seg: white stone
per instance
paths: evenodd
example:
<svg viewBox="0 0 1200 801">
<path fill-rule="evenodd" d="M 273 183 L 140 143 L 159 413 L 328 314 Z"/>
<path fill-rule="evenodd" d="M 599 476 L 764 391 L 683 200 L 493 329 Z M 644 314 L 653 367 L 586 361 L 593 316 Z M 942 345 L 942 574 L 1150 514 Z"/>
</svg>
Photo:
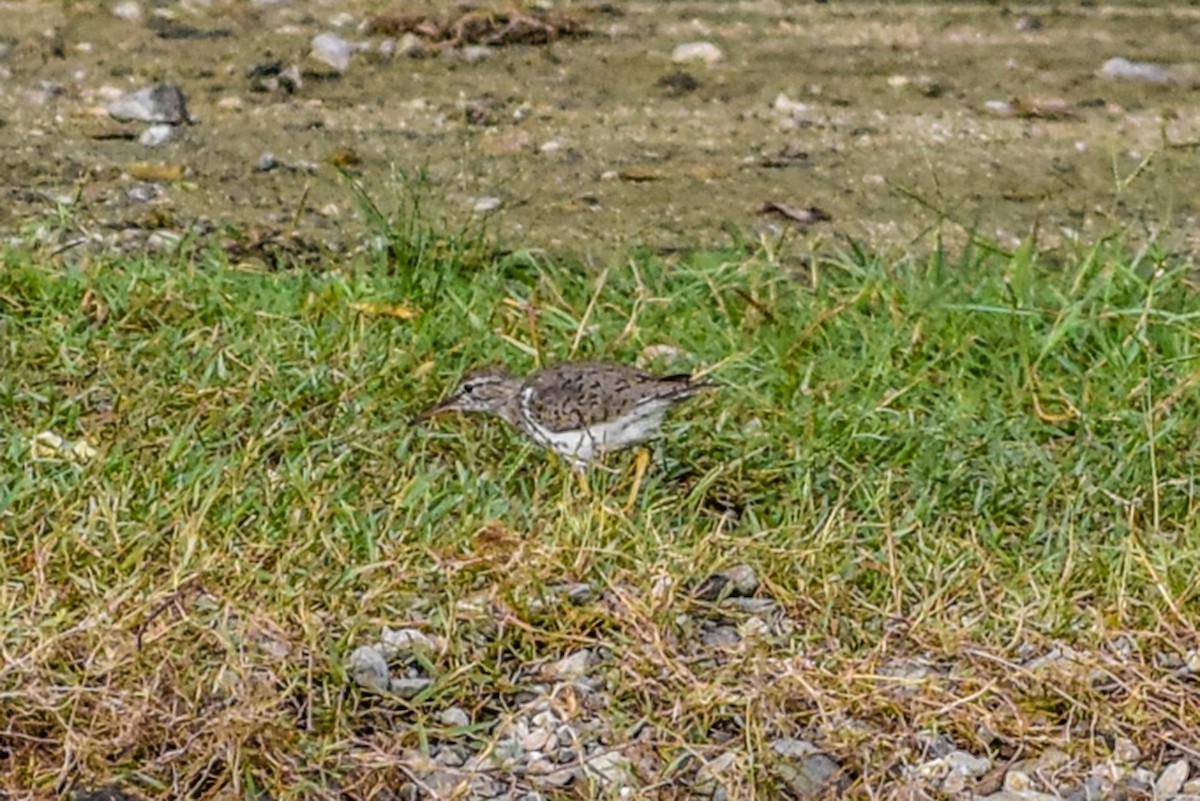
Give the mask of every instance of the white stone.
<svg viewBox="0 0 1200 801">
<path fill-rule="evenodd" d="M 754 617 L 749 617 L 738 628 L 738 633 L 742 639 L 748 639 L 764 637 L 770 634 L 770 628 L 768 624 L 760 618 Z"/>
<path fill-rule="evenodd" d="M 112 14 L 119 18 L 131 21 L 135 21 L 142 18 L 142 9 L 139 3 L 135 2 L 123 2 L 113 5 L 110 10 Z"/>
<path fill-rule="evenodd" d="M 413 628 L 392 629 L 385 627 L 381 636 L 381 651 L 390 658 L 403 654 L 418 651 L 429 653 L 435 650 L 435 644 L 429 637 L 422 632 Z"/>
<path fill-rule="evenodd" d="M 811 105 L 792 100 L 785 93 L 779 93 L 772 103 L 772 109 L 781 114 L 792 117 L 800 117 L 808 114 L 811 110 Z"/>
<path fill-rule="evenodd" d="M 1128 764 L 1133 764 L 1137 762 L 1141 759 L 1141 753 L 1139 748 L 1129 738 L 1117 737 L 1114 743 L 1112 755 L 1117 762 Z"/>
<path fill-rule="evenodd" d="M 963 775 L 955 773 L 951 773 L 945 777 L 939 787 L 943 793 L 952 795 L 964 792 L 970 779 Z"/>
<path fill-rule="evenodd" d="M 723 53 L 714 43 L 701 41 L 681 44 L 675 47 L 672 53 L 671 60 L 675 63 L 699 62 L 710 65 L 720 62 L 724 57 Z"/>
<path fill-rule="evenodd" d="M 164 124 L 158 124 L 147 127 L 139 137 L 138 142 L 145 146 L 156 147 L 166 143 L 172 138 L 176 130 L 175 126 Z"/>
<path fill-rule="evenodd" d="M 557 661 L 548 666 L 548 671 L 552 676 L 561 680 L 571 680 L 579 678 L 586 674 L 591 655 L 589 650 L 583 649 Z"/>
<path fill-rule="evenodd" d="M 943 757 L 944 762 L 952 773 L 958 774 L 969 777 L 981 776 L 992 768 L 992 763 L 988 758 L 974 755 L 968 752 L 960 750 L 955 750 Z"/>
<path fill-rule="evenodd" d="M 387 662 L 383 655 L 375 648 L 368 646 L 360 646 L 351 653 L 347 661 L 347 672 L 354 681 L 364 688 L 380 692 L 388 690 L 390 677 Z"/>
<path fill-rule="evenodd" d="M 707 782 L 711 783 L 717 778 L 731 770 L 737 761 L 738 755 L 737 751 L 727 751 L 702 765 L 697 772 L 697 783 L 701 784 Z"/>
<path fill-rule="evenodd" d="M 461 52 L 461 57 L 467 64 L 477 64 L 491 57 L 494 52 L 492 48 L 482 45 L 472 45 L 463 48 Z"/>
<path fill-rule="evenodd" d="M 553 735 L 545 729 L 534 729 L 520 739 L 520 745 L 527 751 L 545 751 L 547 743 Z"/>
<path fill-rule="evenodd" d="M 1156 777 L 1153 771 L 1147 768 L 1139 767 L 1134 770 L 1132 776 L 1132 781 L 1137 784 L 1148 788 L 1153 787 L 1156 781 Z"/>
<path fill-rule="evenodd" d="M 126 95 L 108 105 L 108 113 L 115 119 L 122 122 L 164 123 L 176 125 L 189 121 L 189 117 L 186 107 L 186 99 L 182 91 L 174 84 L 160 83 Z"/>
<path fill-rule="evenodd" d="M 1032 781 L 1028 774 L 1023 771 L 1017 770 L 1010 770 L 1005 774 L 1004 781 L 1004 789 L 1009 792 L 1018 793 L 1028 792 L 1032 790 Z"/>
<path fill-rule="evenodd" d="M 688 353 L 677 347 L 665 344 L 655 344 L 647 346 L 640 351 L 637 358 L 640 367 L 648 362 L 659 361 L 670 362 L 690 357 Z"/>
<path fill-rule="evenodd" d="M 394 44 L 393 50 L 396 54 L 407 56 L 411 58 L 418 58 L 427 54 L 429 48 L 421 38 L 410 32 L 406 32 Z"/>
<path fill-rule="evenodd" d="M 598 754 L 588 759 L 585 765 L 589 774 L 595 775 L 604 780 L 608 785 L 619 788 L 630 786 L 633 782 L 632 762 L 617 751 L 607 751 Z"/>
<path fill-rule="evenodd" d="M 1168 766 L 1160 775 L 1154 785 L 1154 798 L 1159 799 L 1166 799 L 1175 797 L 1183 787 L 1190 773 L 1190 763 L 1185 759 L 1179 759 Z"/>
<path fill-rule="evenodd" d="M 331 67 L 338 72 L 344 72 L 349 66 L 354 49 L 350 43 L 331 33 L 323 33 L 315 36 L 311 42 L 311 55 L 314 59 Z"/>
<path fill-rule="evenodd" d="M 552 729 L 560 723 L 559 719 L 553 712 L 547 709 L 539 712 L 532 716 L 530 722 L 532 726 L 540 728 Z"/>
<path fill-rule="evenodd" d="M 1099 74 L 1104 78 L 1133 80 L 1147 83 L 1162 84 L 1169 83 L 1170 75 L 1167 69 L 1161 65 L 1147 62 L 1133 62 L 1121 57 L 1113 57 L 1104 62 Z"/>
<path fill-rule="evenodd" d="M 492 212 L 500 208 L 502 204 L 501 198 L 492 196 L 478 198 L 473 206 L 473 212 L 480 214 L 484 214 Z"/>
<path fill-rule="evenodd" d="M 470 717 L 461 707 L 453 706 L 442 711 L 439 716 L 439 720 L 443 725 L 453 727 L 460 727 L 470 725 Z"/>
<path fill-rule="evenodd" d="M 797 759 L 817 753 L 818 749 L 810 742 L 793 738 L 780 738 L 771 743 L 772 750 L 781 757 Z"/>
</svg>

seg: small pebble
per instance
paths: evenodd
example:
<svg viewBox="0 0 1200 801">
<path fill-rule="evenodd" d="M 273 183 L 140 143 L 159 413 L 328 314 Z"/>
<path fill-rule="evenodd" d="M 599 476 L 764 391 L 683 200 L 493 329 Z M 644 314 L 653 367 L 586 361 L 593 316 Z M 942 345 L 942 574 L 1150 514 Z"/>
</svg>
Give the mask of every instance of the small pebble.
<svg viewBox="0 0 1200 801">
<path fill-rule="evenodd" d="M 561 680 L 570 680 L 579 678 L 586 674 L 591 656 L 589 649 L 582 649 L 549 665 L 546 669 L 550 675 Z"/>
<path fill-rule="evenodd" d="M 774 766 L 774 770 L 798 799 L 821 797 L 839 770 L 838 764 L 825 754 L 817 753 L 805 757 L 798 762 L 783 762 Z"/>
<path fill-rule="evenodd" d="M 1005 774 L 1004 781 L 1004 789 L 1009 792 L 1020 793 L 1032 790 L 1032 780 L 1028 774 L 1021 770 L 1011 769 Z"/>
<path fill-rule="evenodd" d="M 772 104 L 772 109 L 776 112 L 791 117 L 801 117 L 806 115 L 811 111 L 812 107 L 808 104 L 792 100 L 786 94 L 780 93 L 774 100 Z"/>
<path fill-rule="evenodd" d="M 537 728 L 553 729 L 559 723 L 559 719 L 550 710 L 546 710 L 537 713 L 531 718 L 530 723 Z"/>
<path fill-rule="evenodd" d="M 738 635 L 744 639 L 761 638 L 770 634 L 770 627 L 765 621 L 758 617 L 750 617 L 743 622 L 738 628 Z"/>
<path fill-rule="evenodd" d="M 397 55 L 401 55 L 413 58 L 422 58 L 429 54 L 429 48 L 421 38 L 410 32 L 405 32 L 394 44 L 393 52 Z"/>
<path fill-rule="evenodd" d="M 574 583 L 555 588 L 556 592 L 560 593 L 565 597 L 567 601 L 575 605 L 581 605 L 586 603 L 591 600 L 595 594 L 591 585 L 584 583 Z"/>
<path fill-rule="evenodd" d="M 668 363 L 685 358 L 690 358 L 690 354 L 675 346 L 664 344 L 655 344 L 647 346 L 640 351 L 637 358 L 639 366 L 645 366 L 650 362 L 660 361 Z"/>
<path fill-rule="evenodd" d="M 696 788 L 699 792 L 707 788 L 710 794 L 715 780 L 730 771 L 736 764 L 739 756 L 737 752 L 731 750 L 720 754 L 704 763 L 697 772 Z"/>
<path fill-rule="evenodd" d="M 139 3 L 135 2 L 120 2 L 111 7 L 111 13 L 115 16 L 122 19 L 130 21 L 135 21 L 141 19 L 142 15 L 142 9 Z"/>
<path fill-rule="evenodd" d="M 1133 764 L 1137 762 L 1141 759 L 1141 753 L 1137 745 L 1127 738 L 1121 737 L 1117 737 L 1114 743 L 1112 755 L 1117 762 L 1128 764 Z"/>
<path fill-rule="evenodd" d="M 519 759 L 523 756 L 523 750 L 518 742 L 511 738 L 506 738 L 499 741 L 493 750 L 492 755 L 495 759 L 502 763 L 507 763 L 515 761 Z"/>
<path fill-rule="evenodd" d="M 952 795 L 961 793 L 965 791 L 970 780 L 967 776 L 957 773 L 950 773 L 941 781 L 940 788 L 943 794 Z"/>
<path fill-rule="evenodd" d="M 485 214 L 499 209 L 502 204 L 501 198 L 492 196 L 479 198 L 473 205 L 473 212 L 481 214 Z"/>
<path fill-rule="evenodd" d="M 818 753 L 818 749 L 811 743 L 807 741 L 793 738 L 780 738 L 771 743 L 772 750 L 781 757 L 796 759 L 802 758 L 813 754 Z"/>
<path fill-rule="evenodd" d="M 952 773 L 960 774 L 964 776 L 971 777 L 982 775 L 991 769 L 992 763 L 988 758 L 974 755 L 966 751 L 956 750 L 942 758 Z"/>
<path fill-rule="evenodd" d="M 444 766 L 454 768 L 462 767 L 466 762 L 466 757 L 457 748 L 451 747 L 443 747 L 437 755 L 437 762 Z"/>
<path fill-rule="evenodd" d="M 717 626 L 701 634 L 701 643 L 708 648 L 719 648 L 726 649 L 735 648 L 740 643 L 741 639 L 736 630 L 729 626 Z"/>
<path fill-rule="evenodd" d="M 1122 79 L 1154 84 L 1167 84 L 1170 80 L 1170 75 L 1167 69 L 1162 65 L 1148 62 L 1134 62 L 1121 57 L 1115 57 L 1107 60 L 1103 65 L 1100 71 L 1102 77 L 1110 79 Z"/>
<path fill-rule="evenodd" d="M 1107 795 L 1102 781 L 1096 777 L 1092 776 L 1086 779 L 1082 785 L 1066 796 L 1067 801 L 1099 801 Z"/>
<path fill-rule="evenodd" d="M 175 126 L 164 124 L 157 124 L 149 127 L 143 131 L 138 140 L 139 144 L 146 146 L 155 147 L 166 143 L 172 138 L 176 130 Z"/>
<path fill-rule="evenodd" d="M 618 788 L 629 787 L 633 782 L 633 773 L 631 760 L 616 751 L 604 751 L 588 759 L 585 764 L 589 775 L 595 775 L 602 779 L 606 784 Z"/>
<path fill-rule="evenodd" d="M 191 121 L 186 106 L 186 99 L 181 89 L 173 84 L 161 83 L 134 92 L 119 99 L 110 104 L 107 109 L 110 116 L 121 122 L 129 122 L 162 123 L 172 125 L 177 125 Z"/>
<path fill-rule="evenodd" d="M 385 627 L 381 636 L 381 650 L 390 658 L 403 654 L 418 651 L 429 653 L 435 650 L 435 643 L 421 631 L 412 628 L 392 629 Z"/>
<path fill-rule="evenodd" d="M 370 646 L 360 646 L 351 653 L 347 661 L 347 672 L 354 681 L 366 689 L 381 692 L 386 691 L 389 687 L 390 676 L 386 659 L 378 650 Z"/>
<path fill-rule="evenodd" d="M 321 33 L 312 38 L 310 54 L 312 58 L 332 68 L 340 74 L 348 69 L 354 49 L 350 43 L 331 33 Z"/>
<path fill-rule="evenodd" d="M 546 746 L 552 736 L 551 732 L 545 729 L 535 729 L 524 736 L 520 742 L 522 747 L 527 751 L 542 751 L 546 750 Z"/>
<path fill-rule="evenodd" d="M 152 201 L 162 193 L 159 187 L 153 184 L 145 183 L 139 183 L 132 186 L 125 192 L 126 198 L 132 202 L 139 203 L 144 203 Z"/>
<path fill-rule="evenodd" d="M 1133 771 L 1130 778 L 1130 783 L 1142 790 L 1149 790 L 1155 785 L 1156 777 L 1153 771 L 1148 768 L 1140 767 Z"/>
<path fill-rule="evenodd" d="M 466 711 L 457 706 L 453 706 L 442 711 L 439 715 L 439 721 L 444 725 L 450 727 L 462 727 L 470 725 L 470 718 Z"/>
<path fill-rule="evenodd" d="M 463 61 L 472 65 L 480 63 L 490 58 L 494 53 L 493 49 L 486 46 L 474 45 L 463 48 L 460 55 Z"/>
<path fill-rule="evenodd" d="M 1187 759 L 1180 759 L 1168 765 L 1154 783 L 1154 795 L 1156 799 L 1163 799 L 1172 798 L 1179 794 L 1188 778 L 1190 771 L 1190 765 Z"/>
<path fill-rule="evenodd" d="M 724 57 L 723 53 L 714 43 L 701 41 L 681 44 L 675 47 L 670 58 L 673 62 L 679 64 L 693 62 L 698 62 L 710 65 L 720 62 Z"/>
<path fill-rule="evenodd" d="M 269 172 L 283 166 L 281 162 L 271 153 L 267 152 L 262 154 L 255 163 L 254 170 L 258 172 Z"/>
<path fill-rule="evenodd" d="M 708 576 L 701 584 L 696 591 L 696 595 L 700 600 L 712 601 L 724 598 L 749 596 L 753 594 L 758 586 L 758 579 L 753 569 L 745 565 L 738 565 Z"/>
</svg>

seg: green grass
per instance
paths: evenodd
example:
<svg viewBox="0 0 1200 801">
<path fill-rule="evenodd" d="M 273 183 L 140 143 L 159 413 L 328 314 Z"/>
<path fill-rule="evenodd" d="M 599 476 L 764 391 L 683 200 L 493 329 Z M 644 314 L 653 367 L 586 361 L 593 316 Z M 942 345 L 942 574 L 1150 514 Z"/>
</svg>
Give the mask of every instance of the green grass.
<svg viewBox="0 0 1200 801">
<path fill-rule="evenodd" d="M 642 255 L 589 271 L 522 253 L 495 258 L 426 241 L 416 274 L 399 277 L 365 260 L 317 272 L 243 269 L 201 252 L 178 259 L 85 259 L 70 265 L 12 251 L 0 268 L 0 790 L 44 795 L 113 781 L 149 797 L 360 797 L 407 780 L 404 752 L 451 740 L 486 747 L 493 722 L 517 707 L 539 666 L 587 646 L 600 656 L 604 736 L 616 747 L 639 720 L 640 785 L 687 783 L 702 759 L 733 748 L 741 755 L 730 797 L 772 797 L 771 738 L 808 737 L 841 762 L 845 791 L 862 796 L 921 754 L 916 732 L 946 732 L 963 747 L 998 759 L 1055 744 L 1086 762 L 1118 734 L 1135 738 L 1152 760 L 1173 742 L 1199 748 L 1197 699 L 1169 659 L 1195 649 L 1200 566 L 1196 486 L 1200 304 L 1193 264 L 1105 243 L 1048 261 L 1029 250 L 885 262 L 853 251 L 776 264 L 762 252 L 698 253 L 669 260 Z M 634 511 L 623 512 L 631 458 L 621 454 L 583 496 L 565 467 L 495 422 L 450 418 L 416 428 L 407 421 L 473 364 L 500 361 L 519 371 L 566 358 L 636 359 L 646 346 L 666 344 L 681 352 L 659 368 L 704 370 L 723 387 L 676 410 Z M 353 648 L 377 640 L 383 626 L 416 625 L 447 644 L 423 666 L 435 684 L 411 702 L 359 691 L 341 667 Z M 697 601 L 692 592 L 708 574 L 749 564 L 778 607 L 753 631 L 745 613 Z M 43 430 L 94 444 L 93 459 L 35 455 L 29 442 Z M 714 618 L 742 626 L 747 639 L 726 653 L 699 644 L 701 622 Z M 587 581 L 602 595 L 575 607 L 553 603 L 549 587 Z M 445 731 L 436 714 L 457 703 L 484 725 L 471 733 Z M 1079 657 L 1041 670 L 1021 665 L 1059 643 Z M 406 321 L 361 303 L 420 309 Z"/>
</svg>

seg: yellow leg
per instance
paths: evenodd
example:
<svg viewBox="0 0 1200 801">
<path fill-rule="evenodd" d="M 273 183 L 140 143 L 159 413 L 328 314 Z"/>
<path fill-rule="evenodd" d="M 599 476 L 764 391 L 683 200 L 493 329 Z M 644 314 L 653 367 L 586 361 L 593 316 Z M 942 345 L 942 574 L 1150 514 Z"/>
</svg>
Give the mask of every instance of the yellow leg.
<svg viewBox="0 0 1200 801">
<path fill-rule="evenodd" d="M 634 478 L 629 497 L 625 506 L 626 513 L 633 511 L 643 478 L 650 461 L 650 452 L 648 449 L 639 447 L 636 454 Z"/>
</svg>

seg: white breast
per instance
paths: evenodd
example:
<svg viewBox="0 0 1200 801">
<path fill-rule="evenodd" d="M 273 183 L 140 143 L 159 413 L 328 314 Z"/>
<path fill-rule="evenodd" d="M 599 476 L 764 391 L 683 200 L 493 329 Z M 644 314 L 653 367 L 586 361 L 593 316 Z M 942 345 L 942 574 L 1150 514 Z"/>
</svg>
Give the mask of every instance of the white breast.
<svg viewBox="0 0 1200 801">
<path fill-rule="evenodd" d="M 556 451 L 579 469 L 605 452 L 615 451 L 647 441 L 658 433 L 671 401 L 660 399 L 650 400 L 635 407 L 629 414 L 615 420 L 602 422 L 583 429 L 560 431 L 552 431 L 543 426 L 529 413 L 528 404 L 533 392 L 532 388 L 527 388 L 522 392 L 520 409 L 527 433 L 541 445 Z"/>
</svg>

